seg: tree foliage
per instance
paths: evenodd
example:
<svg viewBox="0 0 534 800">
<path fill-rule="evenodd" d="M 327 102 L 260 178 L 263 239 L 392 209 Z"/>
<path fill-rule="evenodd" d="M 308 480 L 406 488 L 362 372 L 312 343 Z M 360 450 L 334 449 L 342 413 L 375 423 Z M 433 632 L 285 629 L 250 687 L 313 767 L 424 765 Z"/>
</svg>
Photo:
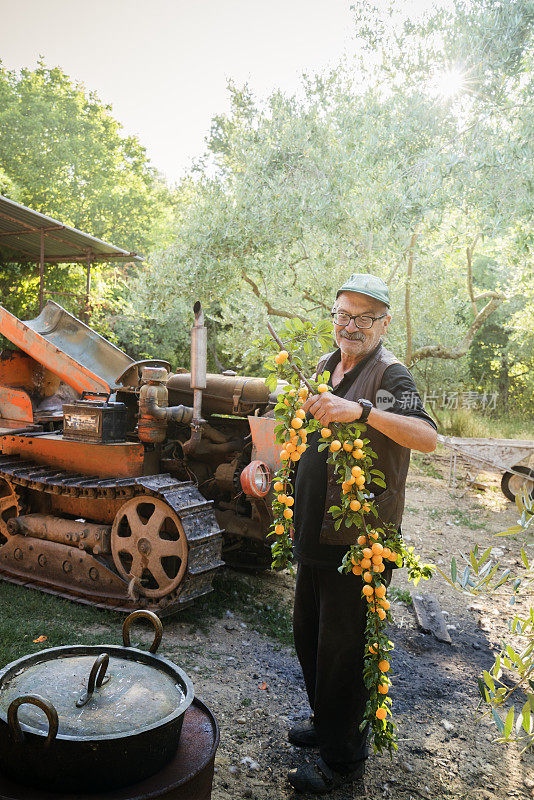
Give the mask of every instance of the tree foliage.
<svg viewBox="0 0 534 800">
<path fill-rule="evenodd" d="M 388 281 L 393 296 L 394 325 L 390 328 L 392 348 L 416 369 L 427 358 L 434 364 L 461 361 L 464 380 L 469 380 L 466 356 L 500 307 L 504 308 L 532 278 L 533 145 L 531 4 L 520 0 L 497 3 L 477 0 L 458 4 L 453 12 L 435 12 L 419 24 L 394 25 L 394 15 L 363 2 L 353 12 L 361 55 L 320 76 L 305 76 L 298 97 L 277 92 L 260 104 L 247 88 L 230 85 L 231 113 L 214 118 L 206 155 L 181 190 L 181 211 L 172 247 L 153 253 L 151 268 L 136 287 L 137 305 L 156 326 L 183 318 L 184 305 L 199 296 L 208 308 L 217 336 L 217 359 L 224 364 L 253 369 L 257 366 L 246 345 L 271 316 L 318 318 L 329 310 L 336 289 L 350 271 L 372 271 Z M 505 323 L 507 340 L 513 343 L 522 318 L 509 313 Z M 447 93 L 447 76 L 461 78 L 457 93 Z M 489 260 L 494 264 L 490 280 L 483 265 Z"/>
<path fill-rule="evenodd" d="M 109 106 L 103 104 L 95 93 L 74 82 L 59 68 L 49 68 L 41 60 L 35 70 L 24 69 L 19 73 L 0 67 L 0 193 L 61 221 L 126 249 L 146 254 L 157 243 L 164 244 L 174 213 L 173 197 L 151 164 L 145 150 L 134 137 L 124 135 Z M 11 311 L 28 314 L 36 306 L 38 273 L 35 269 L 4 265 L 0 277 L 4 291 L 12 293 Z M 62 266 L 47 266 L 47 287 L 48 291 L 79 291 L 83 285 L 82 269 Z"/>
</svg>

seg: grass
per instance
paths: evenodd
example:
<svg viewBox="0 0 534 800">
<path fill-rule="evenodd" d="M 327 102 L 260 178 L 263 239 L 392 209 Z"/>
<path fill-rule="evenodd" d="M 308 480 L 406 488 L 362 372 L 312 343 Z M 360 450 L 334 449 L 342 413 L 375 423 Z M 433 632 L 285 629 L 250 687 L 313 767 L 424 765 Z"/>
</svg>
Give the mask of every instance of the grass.
<svg viewBox="0 0 534 800">
<path fill-rule="evenodd" d="M 121 631 L 124 615 L 117 612 L 109 612 L 78 604 L 34 590 L 0 581 L 0 667 L 23 656 L 50 647 L 73 644 L 86 644 L 121 643 Z M 214 591 L 198 600 L 175 618 L 189 625 L 192 631 L 200 630 L 208 634 L 211 618 L 221 618 L 228 609 L 261 633 L 286 646 L 292 644 L 291 610 L 286 603 L 266 587 L 264 582 L 225 568 L 214 579 Z M 44 643 L 33 643 L 41 634 L 48 638 Z M 132 628 L 132 637 L 135 642 L 136 630 Z"/>
<path fill-rule="evenodd" d="M 412 452 L 411 457 L 411 461 L 421 473 L 428 477 L 441 479 L 443 477 L 441 473 L 431 461 L 432 456 L 427 456 L 418 453 Z"/>
<path fill-rule="evenodd" d="M 484 438 L 534 439 L 534 420 L 512 413 L 505 417 L 497 418 L 482 414 L 467 408 L 460 408 L 456 410 L 440 413 L 441 424 L 439 432 L 445 435 L 463 437 Z"/>
<path fill-rule="evenodd" d="M 406 589 L 402 589 L 395 586 L 390 586 L 388 589 L 388 595 L 389 599 L 394 601 L 403 602 L 409 605 L 413 604 L 412 603 L 412 598 L 409 591 Z"/>
</svg>

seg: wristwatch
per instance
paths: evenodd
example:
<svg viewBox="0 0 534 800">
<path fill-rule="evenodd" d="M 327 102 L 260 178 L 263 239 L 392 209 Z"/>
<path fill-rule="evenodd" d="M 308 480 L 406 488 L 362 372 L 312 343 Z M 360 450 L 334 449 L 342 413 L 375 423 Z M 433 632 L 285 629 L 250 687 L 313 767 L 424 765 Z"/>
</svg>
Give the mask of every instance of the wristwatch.
<svg viewBox="0 0 534 800">
<path fill-rule="evenodd" d="M 366 422 L 371 411 L 374 407 L 373 403 L 365 399 L 360 398 L 357 402 L 362 406 L 362 412 L 358 422 Z"/>
</svg>

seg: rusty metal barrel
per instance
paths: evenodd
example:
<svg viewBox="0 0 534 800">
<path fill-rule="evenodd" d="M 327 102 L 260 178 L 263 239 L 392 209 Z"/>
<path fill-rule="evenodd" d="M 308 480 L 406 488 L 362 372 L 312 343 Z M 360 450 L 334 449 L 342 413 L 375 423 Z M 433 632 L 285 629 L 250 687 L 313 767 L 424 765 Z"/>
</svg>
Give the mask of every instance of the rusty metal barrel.
<svg viewBox="0 0 534 800">
<path fill-rule="evenodd" d="M 215 756 L 219 741 L 219 731 L 217 723 L 209 708 L 196 697 L 185 715 L 179 745 L 175 756 L 160 772 L 142 781 L 110 792 L 86 793 L 82 783 L 76 793 L 63 793 L 59 794 L 48 792 L 44 786 L 40 789 L 24 786 L 9 780 L 0 774 L 0 800 L 211 800 Z"/>
</svg>

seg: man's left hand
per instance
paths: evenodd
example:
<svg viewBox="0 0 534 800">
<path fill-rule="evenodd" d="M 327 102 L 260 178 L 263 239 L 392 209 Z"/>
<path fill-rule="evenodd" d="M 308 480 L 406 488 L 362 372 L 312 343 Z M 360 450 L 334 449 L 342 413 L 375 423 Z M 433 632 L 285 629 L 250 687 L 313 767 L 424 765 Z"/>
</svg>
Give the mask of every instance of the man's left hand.
<svg viewBox="0 0 534 800">
<path fill-rule="evenodd" d="M 360 418 L 362 411 L 362 407 L 359 403 L 350 401 L 332 394 L 329 392 L 310 396 L 301 408 L 307 413 L 310 412 L 316 420 L 325 426 L 332 422 L 346 423 L 355 421 Z"/>
</svg>

